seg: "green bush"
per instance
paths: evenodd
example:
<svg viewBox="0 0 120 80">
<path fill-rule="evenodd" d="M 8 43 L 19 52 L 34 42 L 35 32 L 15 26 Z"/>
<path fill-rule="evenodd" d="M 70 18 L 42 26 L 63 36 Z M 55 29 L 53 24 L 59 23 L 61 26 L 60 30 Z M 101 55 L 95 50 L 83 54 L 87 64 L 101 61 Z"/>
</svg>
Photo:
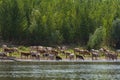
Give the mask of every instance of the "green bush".
<svg viewBox="0 0 120 80">
<path fill-rule="evenodd" d="M 91 48 L 89 49 L 94 48 L 99 48 L 103 41 L 103 31 L 102 27 L 98 28 L 97 28 L 93 35 L 91 35 L 89 40 L 88 43 L 88 48 Z"/>
</svg>

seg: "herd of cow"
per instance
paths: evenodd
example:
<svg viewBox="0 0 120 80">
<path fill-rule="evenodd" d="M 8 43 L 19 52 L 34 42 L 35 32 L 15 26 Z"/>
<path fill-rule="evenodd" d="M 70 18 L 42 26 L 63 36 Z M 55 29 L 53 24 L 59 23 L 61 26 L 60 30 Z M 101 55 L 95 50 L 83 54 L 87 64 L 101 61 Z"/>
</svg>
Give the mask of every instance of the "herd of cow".
<svg viewBox="0 0 120 80">
<path fill-rule="evenodd" d="M 103 48 L 102 48 L 98 50 L 91 49 L 90 51 L 86 50 L 87 49 L 74 48 L 71 52 L 64 46 L 58 46 L 55 48 L 51 47 L 37 46 L 31 46 L 29 47 L 29 51 L 25 52 L 27 51 L 19 51 L 18 48 L 14 47 L 10 48 L 6 45 L 3 45 L 2 48 L 2 52 L 0 52 L 0 57 L 3 59 L 9 56 L 13 56 L 11 55 L 15 52 L 19 54 L 20 54 L 20 58 L 23 59 L 23 58 L 26 59 L 33 59 L 48 60 L 61 60 L 65 59 L 74 60 L 85 60 L 86 58 L 86 56 L 92 59 L 93 60 L 95 60 L 99 59 L 100 56 L 104 56 L 106 58 L 104 59 L 111 60 L 117 60 L 119 52 L 120 52 L 120 50 L 115 51 L 111 51 L 107 49 Z"/>
</svg>

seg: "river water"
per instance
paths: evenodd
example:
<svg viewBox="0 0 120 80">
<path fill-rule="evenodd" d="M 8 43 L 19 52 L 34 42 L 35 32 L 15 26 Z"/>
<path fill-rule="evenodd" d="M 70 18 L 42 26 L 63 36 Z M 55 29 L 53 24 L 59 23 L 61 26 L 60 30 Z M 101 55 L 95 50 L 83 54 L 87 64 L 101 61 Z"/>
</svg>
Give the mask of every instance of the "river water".
<svg viewBox="0 0 120 80">
<path fill-rule="evenodd" d="M 0 62 L 0 80 L 120 80 L 120 63 L 118 62 L 45 62 L 47 61 L 39 62 L 18 62 L 15 61 L 11 62 Z"/>
</svg>

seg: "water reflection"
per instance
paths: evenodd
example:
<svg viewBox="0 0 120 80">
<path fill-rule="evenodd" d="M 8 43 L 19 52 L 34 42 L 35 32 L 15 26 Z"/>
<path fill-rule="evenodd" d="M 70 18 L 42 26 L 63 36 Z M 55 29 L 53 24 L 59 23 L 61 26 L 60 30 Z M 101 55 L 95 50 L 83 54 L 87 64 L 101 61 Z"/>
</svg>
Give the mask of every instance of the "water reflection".
<svg viewBox="0 0 120 80">
<path fill-rule="evenodd" d="M 120 78 L 120 65 L 118 64 L 100 64 L 92 63 L 88 64 L 80 63 L 76 64 L 72 63 L 67 64 L 67 63 L 62 64 L 58 62 L 57 62 L 53 64 L 52 62 L 50 63 L 51 62 L 44 64 L 46 63 L 39 63 L 41 62 L 36 63 L 32 63 L 18 62 L 3 62 L 5 63 L 0 62 L 0 80 L 119 80 Z"/>
</svg>

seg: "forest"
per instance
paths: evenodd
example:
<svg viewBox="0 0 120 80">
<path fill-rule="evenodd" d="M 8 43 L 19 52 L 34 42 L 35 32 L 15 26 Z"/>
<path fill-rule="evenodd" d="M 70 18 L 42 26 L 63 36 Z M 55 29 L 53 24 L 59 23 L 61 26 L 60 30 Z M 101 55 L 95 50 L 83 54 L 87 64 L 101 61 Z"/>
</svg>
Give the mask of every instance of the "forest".
<svg viewBox="0 0 120 80">
<path fill-rule="evenodd" d="M 13 42 L 14 44 L 31 45 L 53 45 L 70 44 L 74 44 L 82 46 L 84 46 L 90 49 L 93 48 L 98 48 L 102 46 L 106 46 L 118 49 L 120 48 L 120 0 L 0 0 L 0 36 L 3 41 Z"/>
</svg>

